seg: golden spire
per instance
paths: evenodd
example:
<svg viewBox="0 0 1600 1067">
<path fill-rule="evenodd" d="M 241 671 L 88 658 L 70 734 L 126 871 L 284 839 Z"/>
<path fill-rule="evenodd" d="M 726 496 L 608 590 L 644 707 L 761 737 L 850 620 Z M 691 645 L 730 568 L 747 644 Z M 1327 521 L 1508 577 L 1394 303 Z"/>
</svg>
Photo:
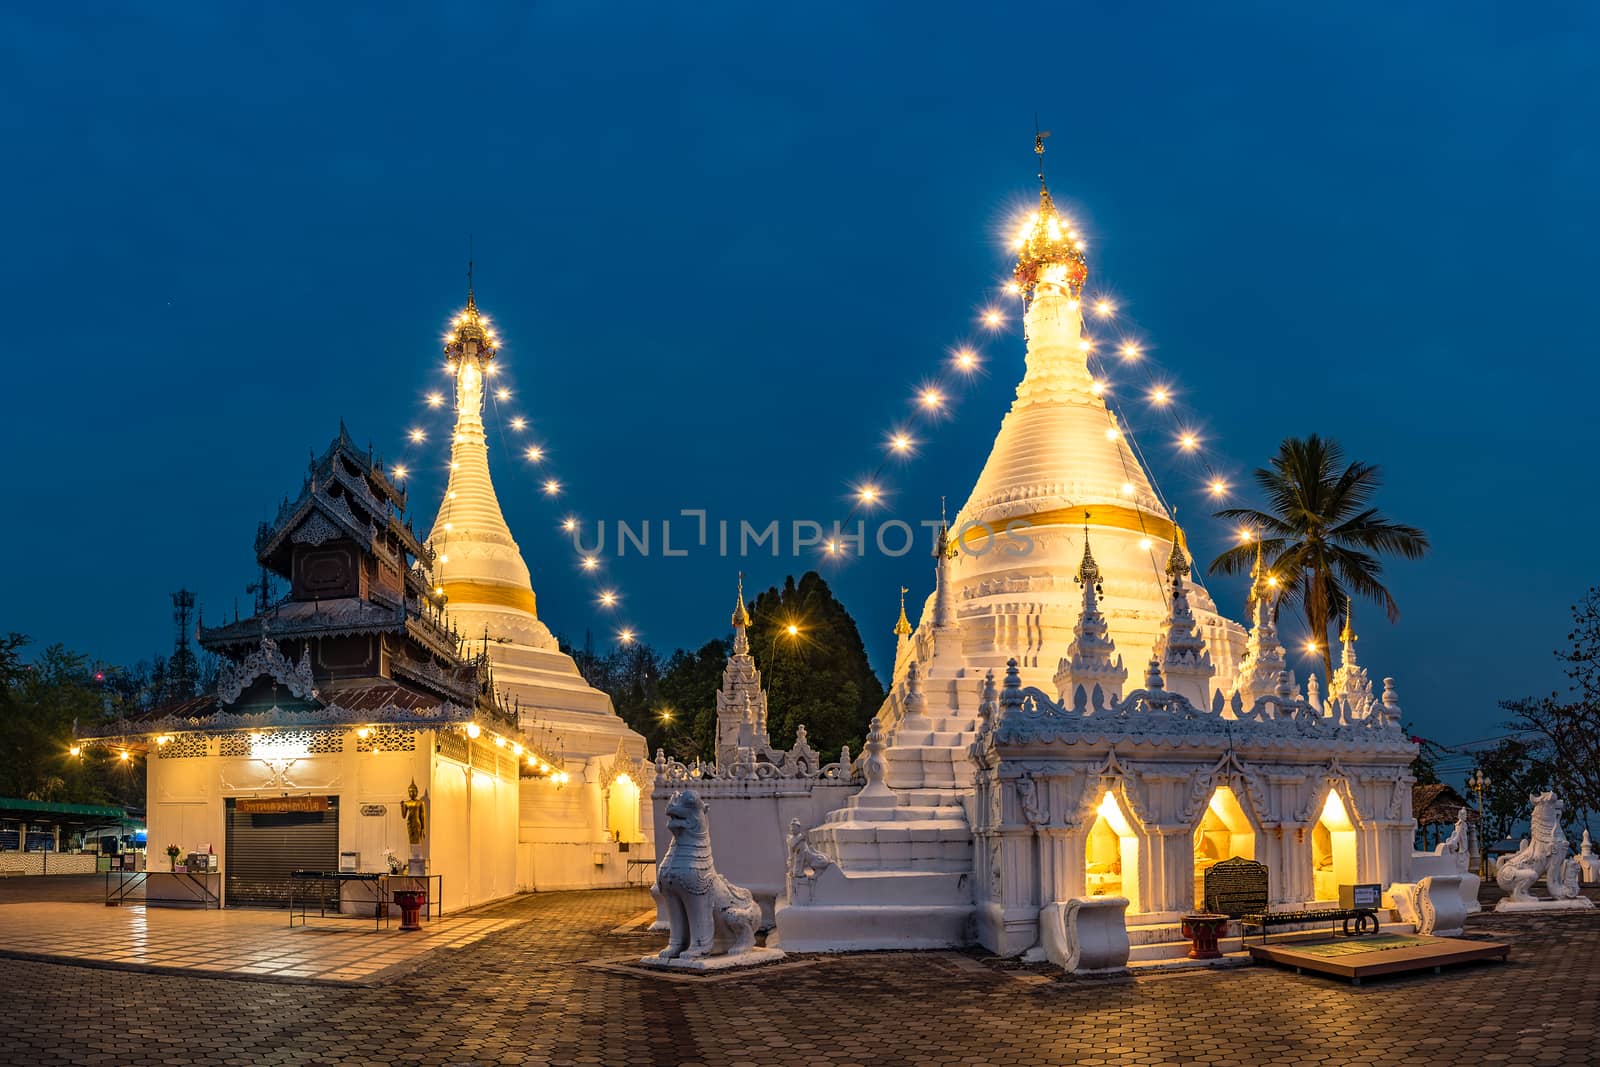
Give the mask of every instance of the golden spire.
<svg viewBox="0 0 1600 1067">
<path fill-rule="evenodd" d="M 444 352 L 452 359 L 459 359 L 466 355 L 478 356 L 485 362 L 493 358 L 497 350 L 497 339 L 489 328 L 489 319 L 480 313 L 476 305 L 473 281 L 473 263 L 469 260 L 468 282 L 468 299 L 466 308 L 453 319 L 451 332 L 447 335 Z M 473 346 L 469 352 L 469 343 Z"/>
<path fill-rule="evenodd" d="M 1166 573 L 1171 577 L 1176 579 L 1186 577 L 1189 571 L 1189 561 L 1181 545 L 1182 536 L 1180 528 L 1174 523 L 1174 532 L 1172 548 L 1166 568 Z"/>
<path fill-rule="evenodd" d="M 1345 617 L 1339 638 L 1342 645 L 1348 646 L 1353 644 L 1358 638 L 1353 628 L 1353 606 L 1351 600 L 1347 597 Z"/>
<path fill-rule="evenodd" d="M 745 604 L 742 587 L 743 574 L 739 571 L 738 580 L 738 591 L 735 611 L 732 616 L 732 625 L 736 628 L 747 628 L 750 624 L 751 620 Z"/>
<path fill-rule="evenodd" d="M 1062 218 L 1054 205 L 1044 178 L 1044 142 L 1050 131 L 1036 131 L 1034 151 L 1039 158 L 1040 201 L 1038 210 L 1022 221 L 1012 243 L 1019 256 L 1012 275 L 1025 301 L 1031 301 L 1037 288 L 1043 286 L 1058 290 L 1065 289 L 1074 299 L 1080 295 L 1087 276 L 1084 240 L 1068 220 Z"/>
<path fill-rule="evenodd" d="M 900 590 L 900 611 L 898 619 L 892 632 L 898 637 L 909 636 L 912 632 L 912 628 L 908 620 L 905 609 L 905 597 L 909 589 L 903 585 Z"/>
<path fill-rule="evenodd" d="M 1101 577 L 1101 573 L 1097 563 L 1092 554 L 1090 545 L 1089 532 L 1089 527 L 1086 520 L 1084 527 L 1084 550 L 1077 576 L 1079 584 L 1094 584 L 1098 589 Z M 1089 518 L 1089 513 L 1085 511 L 1085 519 Z"/>
</svg>

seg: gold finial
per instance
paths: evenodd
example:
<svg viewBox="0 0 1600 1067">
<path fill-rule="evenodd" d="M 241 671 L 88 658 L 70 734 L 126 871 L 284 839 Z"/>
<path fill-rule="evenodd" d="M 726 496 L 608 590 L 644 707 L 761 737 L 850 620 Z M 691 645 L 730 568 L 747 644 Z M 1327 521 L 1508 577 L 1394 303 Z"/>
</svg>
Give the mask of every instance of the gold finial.
<svg viewBox="0 0 1600 1067">
<path fill-rule="evenodd" d="M 1089 536 L 1089 528 L 1086 521 L 1084 528 L 1084 550 L 1077 576 L 1078 583 L 1086 585 L 1092 583 L 1099 589 L 1101 573 L 1097 563 L 1092 554 Z M 1089 517 L 1086 511 L 1085 518 Z"/>
<path fill-rule="evenodd" d="M 469 258 L 468 281 L 468 300 L 465 309 L 453 320 L 451 332 L 446 339 L 444 351 L 452 360 L 471 354 L 479 356 L 485 360 L 492 359 L 497 350 L 497 339 L 488 327 L 487 321 L 476 306 L 473 277 L 474 269 L 473 260 Z M 475 353 L 469 353 L 467 347 L 469 342 L 476 342 Z"/>
<path fill-rule="evenodd" d="M 1189 570 L 1189 562 L 1181 544 L 1182 538 L 1181 529 L 1174 523 L 1174 533 L 1172 548 L 1166 568 L 1166 573 L 1172 578 L 1181 578 L 1187 575 Z"/>
<path fill-rule="evenodd" d="M 1348 596 L 1344 623 L 1340 635 L 1341 644 L 1350 645 L 1357 641 L 1358 637 L 1353 628 L 1353 605 L 1351 600 Z"/>
<path fill-rule="evenodd" d="M 742 586 L 743 575 L 741 570 L 738 575 L 738 591 L 735 611 L 732 616 L 732 625 L 736 628 L 747 628 L 750 624 L 751 620 L 745 604 Z"/>
<path fill-rule="evenodd" d="M 1019 257 L 1012 276 L 1025 301 L 1031 301 L 1037 288 L 1042 286 L 1065 291 L 1075 299 L 1081 294 L 1087 275 L 1084 240 L 1068 221 L 1061 217 L 1054 204 L 1045 181 L 1044 162 L 1044 141 L 1050 134 L 1039 129 L 1036 121 L 1035 152 L 1038 158 L 1038 175 L 1040 186 L 1039 210 L 1022 222 L 1013 243 Z"/>
<path fill-rule="evenodd" d="M 909 636 L 912 632 L 912 628 L 908 620 L 905 609 L 905 597 L 909 590 L 908 587 L 901 586 L 900 591 L 900 613 L 893 632 L 897 637 Z"/>
</svg>

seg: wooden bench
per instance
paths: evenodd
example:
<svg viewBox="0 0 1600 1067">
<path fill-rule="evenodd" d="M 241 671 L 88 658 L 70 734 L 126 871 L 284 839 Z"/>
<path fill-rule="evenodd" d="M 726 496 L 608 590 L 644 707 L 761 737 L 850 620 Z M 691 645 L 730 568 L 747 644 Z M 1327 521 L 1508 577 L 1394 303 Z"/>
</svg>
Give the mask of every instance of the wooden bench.
<svg viewBox="0 0 1600 1067">
<path fill-rule="evenodd" d="M 1329 921 L 1333 933 L 1341 932 L 1339 924 L 1342 919 L 1342 934 L 1346 937 L 1378 932 L 1380 926 L 1376 910 L 1368 908 L 1332 908 L 1322 909 L 1278 912 L 1263 912 L 1244 914 L 1239 920 L 1242 927 L 1260 928 L 1262 943 L 1266 943 L 1270 926 L 1320 922 Z M 1352 920 L 1356 928 L 1351 929 Z"/>
</svg>

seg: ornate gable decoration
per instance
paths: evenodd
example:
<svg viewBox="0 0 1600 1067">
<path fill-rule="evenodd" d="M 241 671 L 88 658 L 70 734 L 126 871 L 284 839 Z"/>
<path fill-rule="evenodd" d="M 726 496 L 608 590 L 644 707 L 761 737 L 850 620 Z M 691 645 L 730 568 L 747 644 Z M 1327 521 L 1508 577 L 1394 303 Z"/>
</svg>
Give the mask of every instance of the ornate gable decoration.
<svg viewBox="0 0 1600 1067">
<path fill-rule="evenodd" d="M 219 671 L 217 689 L 219 704 L 226 705 L 234 703 L 246 688 L 262 677 L 270 677 L 296 697 L 309 702 L 319 698 L 314 684 L 308 644 L 303 648 L 299 663 L 291 663 L 269 635 L 263 634 L 260 646 L 237 663 L 225 663 Z"/>
</svg>

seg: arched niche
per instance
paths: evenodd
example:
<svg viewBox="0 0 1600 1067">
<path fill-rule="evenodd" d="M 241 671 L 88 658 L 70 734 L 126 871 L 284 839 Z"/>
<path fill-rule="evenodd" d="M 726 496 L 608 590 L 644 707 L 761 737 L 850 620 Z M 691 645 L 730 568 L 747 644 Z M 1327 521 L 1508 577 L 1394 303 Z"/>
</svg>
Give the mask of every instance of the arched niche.
<svg viewBox="0 0 1600 1067">
<path fill-rule="evenodd" d="M 1127 912 L 1131 914 L 1140 911 L 1139 860 L 1140 840 L 1135 820 L 1116 790 L 1107 789 L 1095 809 L 1095 817 L 1085 837 L 1085 870 L 1086 896 L 1122 896 L 1129 900 Z"/>
<path fill-rule="evenodd" d="M 640 806 L 641 788 L 626 771 L 615 777 L 605 789 L 603 799 L 605 811 L 605 827 L 618 843 L 634 843 L 644 840 L 641 829 Z"/>
<path fill-rule="evenodd" d="M 1217 862 L 1235 857 L 1256 860 L 1256 828 L 1231 786 L 1220 782 L 1213 792 L 1193 831 L 1194 865 L 1194 890 L 1196 907 L 1203 907 L 1204 899 L 1204 872 Z"/>
<path fill-rule="evenodd" d="M 1311 836 L 1314 895 L 1315 900 L 1338 900 L 1340 884 L 1354 884 L 1357 880 L 1357 828 L 1339 789 L 1330 788 Z"/>
</svg>

